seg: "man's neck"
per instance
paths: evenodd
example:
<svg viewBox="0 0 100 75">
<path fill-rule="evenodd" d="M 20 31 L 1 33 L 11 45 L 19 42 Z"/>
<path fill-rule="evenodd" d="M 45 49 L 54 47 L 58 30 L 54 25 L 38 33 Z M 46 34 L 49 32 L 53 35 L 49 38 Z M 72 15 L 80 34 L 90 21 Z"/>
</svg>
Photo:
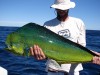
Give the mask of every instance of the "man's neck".
<svg viewBox="0 0 100 75">
<path fill-rule="evenodd" d="M 60 21 L 64 21 L 63 22 L 67 20 L 69 17 L 67 16 L 61 16 L 63 17 L 58 17 L 56 18 Z"/>
</svg>

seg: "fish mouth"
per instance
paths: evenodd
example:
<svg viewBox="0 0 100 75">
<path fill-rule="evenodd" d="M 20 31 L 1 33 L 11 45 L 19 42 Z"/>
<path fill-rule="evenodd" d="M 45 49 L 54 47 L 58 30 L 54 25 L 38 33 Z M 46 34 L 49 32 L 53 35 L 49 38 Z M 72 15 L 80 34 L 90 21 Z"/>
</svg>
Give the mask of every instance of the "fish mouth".
<svg viewBox="0 0 100 75">
<path fill-rule="evenodd" d="M 15 54 L 15 52 L 10 45 L 6 45 L 4 49 L 10 52 L 14 52 Z"/>
<path fill-rule="evenodd" d="M 10 51 L 11 51 L 11 46 L 10 46 L 5 43 L 5 48 L 3 49 Z"/>
<path fill-rule="evenodd" d="M 3 48 L 6 50 L 11 51 L 11 49 L 7 48 Z"/>
<path fill-rule="evenodd" d="M 6 50 L 12 52 L 14 52 L 14 50 L 10 48 L 6 47 L 8 48 L 3 48 Z"/>
<path fill-rule="evenodd" d="M 16 55 L 21 55 L 21 54 L 17 52 L 13 49 L 6 47 L 8 48 L 3 48 L 6 50 L 11 53 L 15 54 Z"/>
</svg>

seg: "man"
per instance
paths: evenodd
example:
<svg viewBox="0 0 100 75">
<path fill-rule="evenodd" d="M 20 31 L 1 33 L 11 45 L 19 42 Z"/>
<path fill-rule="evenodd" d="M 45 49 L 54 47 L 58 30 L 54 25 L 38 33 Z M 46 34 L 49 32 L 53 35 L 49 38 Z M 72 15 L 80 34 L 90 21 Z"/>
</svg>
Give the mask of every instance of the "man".
<svg viewBox="0 0 100 75">
<path fill-rule="evenodd" d="M 58 34 L 72 41 L 82 45 L 82 46 L 86 46 L 85 31 L 85 26 L 82 20 L 78 18 L 70 17 L 68 14 L 70 8 L 74 8 L 75 7 L 75 3 L 70 1 L 71 0 L 55 0 L 55 3 L 51 6 L 53 9 L 54 7 L 57 13 L 57 17 L 51 20 L 44 23 L 44 26 L 57 34 Z M 56 61 L 52 59 L 48 59 L 47 63 L 45 64 L 47 65 L 46 70 L 48 71 L 48 75 L 79 75 L 79 71 L 82 70 L 83 70 L 82 64 L 81 63 L 77 64 L 63 64 L 59 65 Z M 39 60 L 45 59 L 46 58 L 44 53 L 42 51 L 41 47 L 37 46 L 39 45 L 33 45 L 35 46 L 30 48 L 31 54 L 37 58 Z M 98 57 L 94 57 L 93 62 L 96 63 L 100 63 L 96 61 L 99 59 L 100 60 Z M 99 54 L 98 52 L 97 54 Z"/>
</svg>

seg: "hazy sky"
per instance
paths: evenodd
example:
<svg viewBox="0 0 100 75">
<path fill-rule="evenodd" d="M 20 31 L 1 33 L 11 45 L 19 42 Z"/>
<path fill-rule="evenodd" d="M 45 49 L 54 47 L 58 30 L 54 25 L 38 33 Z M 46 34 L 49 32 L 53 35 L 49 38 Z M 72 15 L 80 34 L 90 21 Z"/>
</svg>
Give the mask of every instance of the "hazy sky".
<svg viewBox="0 0 100 75">
<path fill-rule="evenodd" d="M 0 26 L 21 26 L 27 23 L 32 22 L 42 25 L 43 25 L 44 22 L 49 20 L 55 18 L 56 16 L 55 12 L 53 8 L 50 8 L 50 7 L 54 2 L 54 0 L 0 0 Z M 100 0 L 71 0 L 74 1 L 76 3 L 76 7 L 74 9 L 70 9 L 69 14 L 69 15 L 74 17 L 81 18 L 84 22 L 86 26 L 86 29 L 99 30 L 100 30 Z"/>
</svg>

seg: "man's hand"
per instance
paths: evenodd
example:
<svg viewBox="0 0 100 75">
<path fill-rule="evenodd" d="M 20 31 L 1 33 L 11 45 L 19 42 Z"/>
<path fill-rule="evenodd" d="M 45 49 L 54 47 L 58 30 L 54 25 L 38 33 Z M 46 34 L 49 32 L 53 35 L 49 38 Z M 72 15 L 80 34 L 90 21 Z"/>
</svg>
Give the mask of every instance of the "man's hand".
<svg viewBox="0 0 100 75">
<path fill-rule="evenodd" d="M 38 60 L 42 60 L 46 58 L 46 57 L 42 50 L 38 45 L 34 45 L 33 47 L 30 47 L 30 52 L 32 56 L 33 56 Z"/>
<path fill-rule="evenodd" d="M 100 57 L 94 56 L 93 59 L 93 63 L 100 65 Z"/>
<path fill-rule="evenodd" d="M 97 55 L 99 56 L 94 56 L 92 60 L 93 63 L 100 65 L 100 53 L 93 51 L 91 51 Z"/>
</svg>

